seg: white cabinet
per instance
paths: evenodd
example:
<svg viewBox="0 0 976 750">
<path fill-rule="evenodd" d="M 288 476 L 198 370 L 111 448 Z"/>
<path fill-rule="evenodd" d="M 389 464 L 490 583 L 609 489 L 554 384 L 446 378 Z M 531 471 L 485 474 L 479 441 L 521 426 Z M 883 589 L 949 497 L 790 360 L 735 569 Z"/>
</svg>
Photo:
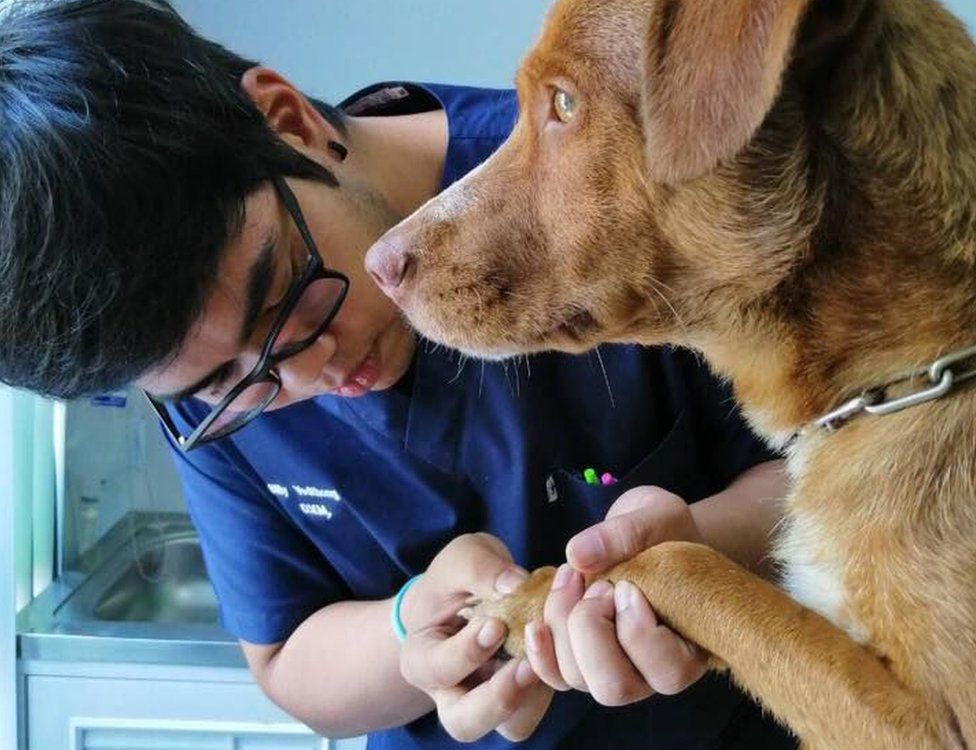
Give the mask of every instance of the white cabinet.
<svg viewBox="0 0 976 750">
<path fill-rule="evenodd" d="M 246 670 L 218 668 L 181 668 L 140 665 L 33 663 L 29 674 L 24 675 L 28 749 L 35 750 L 352 750 L 366 747 L 363 739 L 335 741 L 324 740 L 285 714 L 265 697 Z"/>
<path fill-rule="evenodd" d="M 315 737 L 305 729 L 291 724 L 253 724 L 242 722 L 217 722 L 107 719 L 77 719 L 72 722 L 69 734 L 69 746 L 75 750 L 186 750 L 320 750 L 328 746 L 327 741 Z"/>
</svg>

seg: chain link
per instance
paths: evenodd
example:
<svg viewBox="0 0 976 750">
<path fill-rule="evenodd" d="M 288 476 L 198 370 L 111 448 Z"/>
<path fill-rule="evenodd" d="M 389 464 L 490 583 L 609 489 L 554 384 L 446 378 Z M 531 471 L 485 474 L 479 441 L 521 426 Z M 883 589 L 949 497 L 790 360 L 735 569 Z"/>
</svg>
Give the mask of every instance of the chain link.
<svg viewBox="0 0 976 750">
<path fill-rule="evenodd" d="M 919 369 L 890 382 L 884 386 L 868 390 L 813 422 L 814 427 L 833 432 L 861 413 L 881 416 L 890 414 L 943 397 L 956 386 L 976 377 L 976 345 L 939 358 L 926 368 Z M 886 392 L 892 385 L 926 376 L 929 386 L 907 395 L 890 399 L 886 399 Z M 972 360 L 967 368 L 952 368 L 956 364 Z"/>
</svg>

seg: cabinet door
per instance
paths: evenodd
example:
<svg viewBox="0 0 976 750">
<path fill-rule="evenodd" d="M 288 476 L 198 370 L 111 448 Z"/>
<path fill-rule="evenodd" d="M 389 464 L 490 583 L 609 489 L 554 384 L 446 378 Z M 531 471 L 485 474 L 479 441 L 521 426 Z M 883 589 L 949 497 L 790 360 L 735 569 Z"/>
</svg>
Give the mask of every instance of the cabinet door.
<svg viewBox="0 0 976 750">
<path fill-rule="evenodd" d="M 68 746 L 70 750 L 171 750 L 182 750 L 327 750 L 329 741 L 316 736 L 306 728 L 293 723 L 283 724 L 236 722 L 105 719 L 75 718 L 69 724 Z"/>
<path fill-rule="evenodd" d="M 29 746 L 31 750 L 107 750 L 111 748 L 130 748 L 134 750 L 272 750 L 320 750 L 330 745 L 273 705 L 254 683 L 109 678 L 105 677 L 29 675 L 27 679 L 27 714 Z"/>
</svg>

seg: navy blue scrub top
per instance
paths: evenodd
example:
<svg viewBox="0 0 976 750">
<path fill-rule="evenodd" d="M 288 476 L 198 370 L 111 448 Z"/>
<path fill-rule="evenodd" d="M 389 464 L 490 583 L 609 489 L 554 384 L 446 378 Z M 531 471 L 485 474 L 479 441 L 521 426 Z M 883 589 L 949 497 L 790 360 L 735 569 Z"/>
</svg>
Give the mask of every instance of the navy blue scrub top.
<svg viewBox="0 0 976 750">
<path fill-rule="evenodd" d="M 395 388 L 351 399 L 323 396 L 268 413 L 235 435 L 186 455 L 174 452 L 220 606 L 221 623 L 233 635 L 257 645 L 283 641 L 311 614 L 334 601 L 388 598 L 411 576 L 422 572 L 447 541 L 466 532 L 485 531 L 502 538 L 517 562 L 528 569 L 564 561 L 564 545 L 574 533 L 601 520 L 614 499 L 631 487 L 657 484 L 692 502 L 722 490 L 745 469 L 773 457 L 750 433 L 734 409 L 729 391 L 692 354 L 667 348 L 608 346 L 586 356 L 545 354 L 507 363 L 459 362 L 457 353 L 420 344 L 409 374 Z M 711 675 L 678 696 L 654 698 L 627 708 L 606 709 L 581 693 L 560 693 L 533 738 L 519 745 L 527 749 L 586 748 L 792 747 L 791 743 L 722 677 Z M 450 136 L 442 188 L 486 159 L 510 133 L 518 109 L 513 91 L 396 83 L 376 85 L 356 94 L 342 105 L 349 114 L 379 116 L 445 108 Z M 432 712 L 407 726 L 371 735 L 368 748 L 455 748 Z M 206 411 L 191 399 L 170 410 L 187 431 Z M 588 467 L 617 476 L 618 483 L 610 487 L 588 485 L 581 474 Z M 475 744 L 477 748 L 509 747 L 510 743 L 495 733 Z"/>
</svg>

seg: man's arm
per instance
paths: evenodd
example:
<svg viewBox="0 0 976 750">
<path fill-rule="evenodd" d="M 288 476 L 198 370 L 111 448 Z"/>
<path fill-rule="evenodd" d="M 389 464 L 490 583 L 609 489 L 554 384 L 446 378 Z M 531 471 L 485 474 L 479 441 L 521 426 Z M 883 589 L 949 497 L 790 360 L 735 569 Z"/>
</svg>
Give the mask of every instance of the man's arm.
<svg viewBox="0 0 976 750">
<path fill-rule="evenodd" d="M 240 641 L 250 668 L 261 688 L 276 704 L 324 736 L 345 737 L 405 724 L 432 710 L 435 704 L 426 694 L 408 684 L 399 673 L 400 645 L 393 634 L 390 623 L 392 599 L 382 601 L 340 602 L 325 607 L 306 619 L 285 642 L 271 645 L 257 645 Z"/>
<path fill-rule="evenodd" d="M 476 619 L 466 624 L 455 615 L 472 595 L 482 598 L 513 590 L 524 577 L 501 542 L 484 534 L 467 534 L 453 540 L 435 558 L 422 577 L 404 596 L 400 615 L 409 635 L 405 644 L 398 643 L 391 626 L 393 599 L 368 602 L 347 601 L 326 606 L 305 620 L 284 643 L 262 646 L 241 642 L 246 656 L 260 686 L 279 706 L 326 737 L 350 736 L 402 725 L 435 709 L 445 730 L 456 739 L 470 742 L 494 730 L 513 741 L 529 736 L 541 719 L 551 698 L 551 689 L 541 684 L 526 664 L 514 660 L 504 665 L 493 665 L 492 658 L 506 634 L 502 622 Z"/>
</svg>

